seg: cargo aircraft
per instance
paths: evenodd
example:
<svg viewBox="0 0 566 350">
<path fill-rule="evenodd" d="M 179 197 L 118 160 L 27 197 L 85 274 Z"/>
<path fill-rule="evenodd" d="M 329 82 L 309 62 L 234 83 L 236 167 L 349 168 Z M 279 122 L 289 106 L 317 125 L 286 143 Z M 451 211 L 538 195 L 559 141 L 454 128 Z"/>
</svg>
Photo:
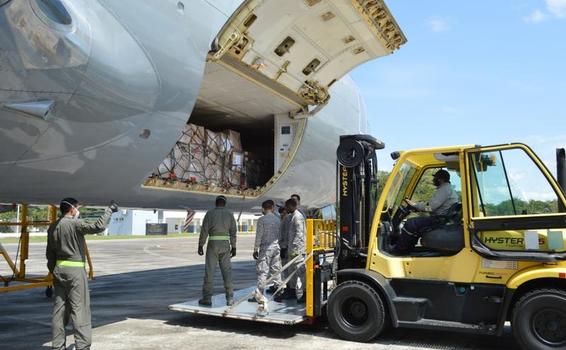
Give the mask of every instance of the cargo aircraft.
<svg viewBox="0 0 566 350">
<path fill-rule="evenodd" d="M 267 198 L 284 201 L 291 193 L 301 193 L 303 205 L 322 206 L 335 200 L 335 151 L 340 135 L 368 132 L 366 112 L 358 88 L 347 74 L 360 64 L 392 53 L 407 41 L 394 18 L 382 0 L 62 0 L 0 0 L 0 203 L 57 203 L 62 197 L 73 196 L 90 205 L 105 205 L 112 198 L 122 206 L 154 208 L 208 208 L 217 194 L 227 195 L 232 208 L 251 208 Z M 197 155 L 205 163 L 193 173 L 211 171 L 223 178 L 223 169 L 239 166 L 236 184 L 210 180 L 205 176 L 184 178 L 173 170 L 166 177 L 158 170 L 190 125 L 212 135 L 235 133 L 240 144 L 237 163 L 232 153 L 221 154 L 221 161 L 208 159 L 207 136 L 200 140 L 202 149 L 185 149 L 191 163 Z"/>
</svg>

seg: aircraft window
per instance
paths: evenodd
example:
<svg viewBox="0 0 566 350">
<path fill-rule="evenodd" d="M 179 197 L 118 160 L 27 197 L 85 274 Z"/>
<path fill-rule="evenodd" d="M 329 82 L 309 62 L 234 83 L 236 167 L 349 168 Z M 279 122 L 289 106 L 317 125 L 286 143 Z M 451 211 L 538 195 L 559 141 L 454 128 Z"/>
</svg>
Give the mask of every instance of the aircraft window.
<svg viewBox="0 0 566 350">
<path fill-rule="evenodd" d="M 557 195 L 544 175 L 529 156 L 522 149 L 508 149 L 510 150 L 476 153 L 472 154 L 470 160 L 473 171 L 473 180 L 478 188 L 477 194 L 474 199 L 475 203 L 474 207 L 479 209 L 484 217 L 494 216 L 515 215 L 548 214 L 558 212 L 558 199 Z"/>
</svg>

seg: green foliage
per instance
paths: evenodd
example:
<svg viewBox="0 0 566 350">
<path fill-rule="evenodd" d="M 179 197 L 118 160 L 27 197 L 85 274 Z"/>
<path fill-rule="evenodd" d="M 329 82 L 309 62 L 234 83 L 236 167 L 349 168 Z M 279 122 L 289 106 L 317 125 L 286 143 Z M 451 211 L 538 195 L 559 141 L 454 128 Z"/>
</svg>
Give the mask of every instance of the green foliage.
<svg viewBox="0 0 566 350">
<path fill-rule="evenodd" d="M 378 178 L 378 182 L 377 186 L 376 195 L 377 200 L 379 200 L 380 197 L 384 187 L 385 183 L 387 180 L 390 174 L 389 172 L 385 171 L 378 171 L 377 178 Z"/>
<path fill-rule="evenodd" d="M 411 199 L 416 202 L 428 202 L 433 195 L 436 189 L 431 180 L 424 178 L 418 184 L 413 194 Z"/>
<path fill-rule="evenodd" d="M 513 201 L 509 200 L 504 201 L 496 205 L 490 203 L 484 204 L 485 212 L 486 216 L 522 215 L 531 214 L 537 214 L 558 213 L 558 205 L 557 200 L 546 201 L 534 200 L 525 201 L 518 198 L 514 198 Z M 512 207 L 514 203 L 515 208 Z"/>
<path fill-rule="evenodd" d="M 28 213 L 27 217 L 28 221 L 48 221 L 48 206 L 28 206 Z M 86 220 L 93 221 L 103 214 L 105 208 L 88 208 L 84 207 L 80 209 L 80 217 Z M 17 210 L 11 210 L 4 212 L 0 213 L 0 222 L 17 222 Z M 15 232 L 15 226 L 0 226 L 0 233 L 2 232 L 6 233 Z M 41 230 L 45 230 L 47 229 L 46 225 L 37 227 Z M 32 230 L 36 227 L 30 225 L 29 229 Z"/>
</svg>

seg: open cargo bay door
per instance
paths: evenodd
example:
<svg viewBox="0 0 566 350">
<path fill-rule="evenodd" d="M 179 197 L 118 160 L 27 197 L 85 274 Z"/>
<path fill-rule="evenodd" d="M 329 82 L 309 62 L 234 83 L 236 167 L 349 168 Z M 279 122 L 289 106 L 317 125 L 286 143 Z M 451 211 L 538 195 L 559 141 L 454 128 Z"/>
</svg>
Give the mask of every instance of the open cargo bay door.
<svg viewBox="0 0 566 350">
<path fill-rule="evenodd" d="M 144 183 L 146 187 L 211 194 L 219 193 L 250 198 L 261 197 L 286 171 L 298 149 L 307 124 L 307 119 L 314 115 L 332 99 L 329 89 L 333 83 L 362 63 L 391 53 L 407 41 L 382 0 L 249 0 L 244 2 L 228 21 L 212 44 L 196 104 L 185 129 L 169 155 Z M 343 115 L 344 124 L 351 123 L 354 116 Z"/>
<path fill-rule="evenodd" d="M 249 0 L 243 4 L 219 34 L 216 50 L 211 56 L 211 60 L 228 66 L 285 98 L 298 104 L 303 108 L 325 105 L 330 97 L 328 89 L 335 81 L 362 63 L 391 53 L 405 43 L 406 39 L 384 3 L 380 0 L 336 0 L 332 1 L 314 0 Z"/>
</svg>

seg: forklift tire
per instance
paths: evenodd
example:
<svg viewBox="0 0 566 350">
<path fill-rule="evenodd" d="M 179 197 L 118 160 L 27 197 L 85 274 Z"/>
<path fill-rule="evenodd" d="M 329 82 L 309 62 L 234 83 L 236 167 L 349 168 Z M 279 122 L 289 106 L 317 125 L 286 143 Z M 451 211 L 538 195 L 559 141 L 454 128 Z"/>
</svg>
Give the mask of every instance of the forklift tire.
<svg viewBox="0 0 566 350">
<path fill-rule="evenodd" d="M 376 291 L 370 286 L 364 283 L 357 281 L 349 281 L 339 284 L 330 294 L 327 306 L 327 316 L 329 324 L 332 329 L 340 338 L 351 341 L 363 342 L 367 342 L 377 337 L 385 328 L 387 319 L 382 299 Z"/>
<path fill-rule="evenodd" d="M 529 292 L 522 296 L 516 303 L 513 310 L 512 322 L 511 324 L 514 337 L 522 349 L 534 349 L 545 350 L 566 349 L 566 291 L 552 288 L 553 289 L 537 289 Z"/>
</svg>

